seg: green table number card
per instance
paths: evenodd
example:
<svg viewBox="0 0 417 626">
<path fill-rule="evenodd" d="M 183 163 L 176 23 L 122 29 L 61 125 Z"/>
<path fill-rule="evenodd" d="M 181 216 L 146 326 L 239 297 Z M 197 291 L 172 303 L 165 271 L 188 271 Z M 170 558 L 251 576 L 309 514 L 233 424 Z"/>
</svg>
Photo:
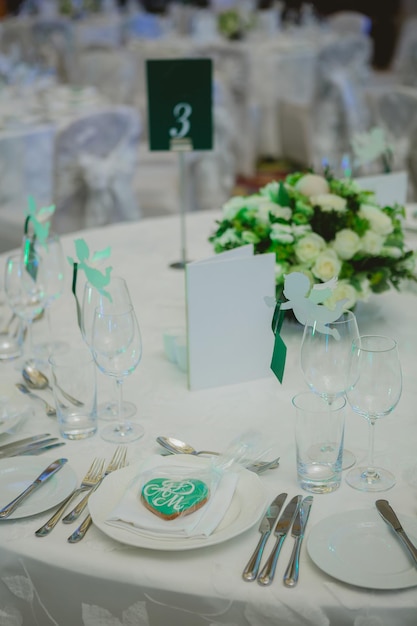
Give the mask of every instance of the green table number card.
<svg viewBox="0 0 417 626">
<path fill-rule="evenodd" d="M 172 151 L 211 150 L 213 146 L 212 127 L 212 59 L 175 59 L 173 60 L 150 60 L 146 61 L 148 98 L 149 148 L 153 151 Z"/>
</svg>

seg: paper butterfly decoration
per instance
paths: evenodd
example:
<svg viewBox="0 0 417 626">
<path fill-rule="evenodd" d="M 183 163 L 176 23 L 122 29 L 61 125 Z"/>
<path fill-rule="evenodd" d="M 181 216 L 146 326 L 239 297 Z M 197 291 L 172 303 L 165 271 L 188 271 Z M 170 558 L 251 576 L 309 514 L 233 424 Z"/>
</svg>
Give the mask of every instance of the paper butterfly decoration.
<svg viewBox="0 0 417 626">
<path fill-rule="evenodd" d="M 28 210 L 26 216 L 24 231 L 27 235 L 29 224 L 29 222 L 33 225 L 34 237 L 42 246 L 47 247 L 47 240 L 49 236 L 50 226 L 50 220 L 55 210 L 55 205 L 40 208 L 39 211 L 36 207 L 36 203 L 33 197 L 29 195 L 28 200 Z"/>
<path fill-rule="evenodd" d="M 314 285 L 310 292 L 311 287 L 309 278 L 304 274 L 300 272 L 294 272 L 289 274 L 285 277 L 284 288 L 283 292 L 288 301 L 281 304 L 281 310 L 293 310 L 294 315 L 301 324 L 315 327 L 315 330 L 324 334 L 329 334 L 339 340 L 339 334 L 336 330 L 329 327 L 328 324 L 337 320 L 343 312 L 344 303 L 348 301 L 344 299 L 337 302 L 333 311 L 321 304 L 331 295 L 337 284 L 337 276 L 324 283 Z"/>
<path fill-rule="evenodd" d="M 287 350 L 285 344 L 280 335 L 285 310 L 292 310 L 296 318 L 301 324 L 313 326 L 317 332 L 332 335 L 337 341 L 340 337 L 338 331 L 329 327 L 328 324 L 337 320 L 342 313 L 344 304 L 348 300 L 341 300 L 337 302 L 334 311 L 321 304 L 331 295 L 337 284 L 337 276 L 324 283 L 314 285 L 311 290 L 310 280 L 304 273 L 294 272 L 285 276 L 283 293 L 287 301 L 280 300 L 276 302 L 269 298 L 265 298 L 266 305 L 271 306 L 275 303 L 275 309 L 272 322 L 272 329 L 275 336 L 273 353 L 270 367 L 278 379 L 282 383 L 285 368 L 286 354 Z"/>
<path fill-rule="evenodd" d="M 383 128 L 373 127 L 369 133 L 359 133 L 355 134 L 352 140 L 352 148 L 354 153 L 356 164 L 360 166 L 371 162 L 381 157 L 388 161 L 392 154 L 392 146 L 387 142 Z"/>
<path fill-rule="evenodd" d="M 90 261 L 90 251 L 88 246 L 84 239 L 78 239 L 74 241 L 76 253 L 78 258 L 78 262 L 71 257 L 67 257 L 68 261 L 73 267 L 73 272 L 72 291 L 76 301 L 78 323 L 81 329 L 81 310 L 76 291 L 77 275 L 79 270 L 83 270 L 87 280 L 90 284 L 98 290 L 100 294 L 112 301 L 111 295 L 103 288 L 110 283 L 112 267 L 108 266 L 103 273 L 96 265 L 103 260 L 110 257 L 112 248 L 108 247 L 100 251 L 94 252 Z"/>
</svg>

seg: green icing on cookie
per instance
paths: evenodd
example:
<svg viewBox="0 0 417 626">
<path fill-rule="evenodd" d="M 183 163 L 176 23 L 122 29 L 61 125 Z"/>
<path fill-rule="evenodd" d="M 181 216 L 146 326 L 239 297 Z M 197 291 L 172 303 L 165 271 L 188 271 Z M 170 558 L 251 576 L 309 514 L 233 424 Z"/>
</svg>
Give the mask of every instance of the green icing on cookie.
<svg viewBox="0 0 417 626">
<path fill-rule="evenodd" d="M 154 478 L 146 483 L 142 489 L 141 495 L 146 507 L 159 516 L 166 519 L 173 519 L 182 514 L 187 514 L 191 513 L 204 505 L 208 497 L 209 490 L 206 484 L 200 480 L 196 479 L 186 479 L 177 481 L 167 478 Z"/>
</svg>

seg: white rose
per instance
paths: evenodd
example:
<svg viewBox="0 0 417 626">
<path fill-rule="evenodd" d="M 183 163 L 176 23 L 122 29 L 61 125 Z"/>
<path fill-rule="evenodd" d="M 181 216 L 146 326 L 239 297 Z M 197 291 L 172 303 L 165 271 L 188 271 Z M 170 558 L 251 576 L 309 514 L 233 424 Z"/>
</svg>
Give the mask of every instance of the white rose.
<svg viewBox="0 0 417 626">
<path fill-rule="evenodd" d="M 326 242 L 321 236 L 311 231 L 310 233 L 301 238 L 296 244 L 294 249 L 297 259 L 302 263 L 313 263 L 321 252 L 326 248 Z"/>
<path fill-rule="evenodd" d="M 318 175 L 311 174 L 307 174 L 299 179 L 295 186 L 296 190 L 308 197 L 321 194 L 327 194 L 329 191 L 329 186 L 326 179 Z"/>
<path fill-rule="evenodd" d="M 257 206 L 258 217 L 259 221 L 266 223 L 270 222 L 269 221 L 269 213 L 274 213 L 277 208 L 280 206 L 273 202 L 267 197 L 258 197 Z"/>
<path fill-rule="evenodd" d="M 351 259 L 360 248 L 360 238 L 355 232 L 350 229 L 342 229 L 337 233 L 332 245 L 334 249 L 338 255 L 341 259 L 346 260 Z"/>
<path fill-rule="evenodd" d="M 335 307 L 337 302 L 342 300 L 346 300 L 344 307 L 348 309 L 352 308 L 356 303 L 358 299 L 358 294 L 356 290 L 347 280 L 338 281 L 337 285 L 332 294 L 324 303 L 328 308 L 333 310 Z"/>
<path fill-rule="evenodd" d="M 336 253 L 331 249 L 327 249 L 318 256 L 311 270 L 314 276 L 324 282 L 325 282 L 336 276 L 338 276 L 341 269 L 342 264 Z"/>
<path fill-rule="evenodd" d="M 371 229 L 375 232 L 380 235 L 386 236 L 392 232 L 394 227 L 390 218 L 378 207 L 371 205 L 361 205 L 359 212 L 359 215 L 369 221 Z"/>
<path fill-rule="evenodd" d="M 271 226 L 271 230 L 270 237 L 272 241 L 283 243 L 293 243 L 294 239 L 291 226 L 289 225 L 278 223 L 276 223 Z"/>
<path fill-rule="evenodd" d="M 346 209 L 347 202 L 346 199 L 331 193 L 323 194 L 312 196 L 310 200 L 313 205 L 318 205 L 322 211 L 327 212 L 331 211 L 335 211 L 339 213 L 343 213 Z"/>
<path fill-rule="evenodd" d="M 229 244 L 238 244 L 242 243 L 236 232 L 233 228 L 228 228 L 222 235 L 217 238 L 215 243 L 217 243 L 223 247 Z"/>
<path fill-rule="evenodd" d="M 246 199 L 239 196 L 234 196 L 223 205 L 223 210 L 224 218 L 228 220 L 232 220 L 240 210 L 246 206 Z"/>
<path fill-rule="evenodd" d="M 379 235 L 372 230 L 368 230 L 361 239 L 361 250 L 366 254 L 373 256 L 380 255 L 384 242 L 384 238 Z"/>
</svg>

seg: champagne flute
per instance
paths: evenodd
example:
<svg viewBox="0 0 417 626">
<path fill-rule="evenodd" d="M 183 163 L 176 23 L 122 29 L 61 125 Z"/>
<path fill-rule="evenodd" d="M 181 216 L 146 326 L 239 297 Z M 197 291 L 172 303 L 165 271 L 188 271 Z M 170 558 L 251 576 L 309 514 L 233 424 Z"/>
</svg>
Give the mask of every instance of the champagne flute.
<svg viewBox="0 0 417 626">
<path fill-rule="evenodd" d="M 53 303 L 62 295 L 64 288 L 65 269 L 64 257 L 60 237 L 54 233 L 50 233 L 47 239 L 42 243 L 32 236 L 28 235 L 24 237 L 22 246 L 25 255 L 35 253 L 39 258 L 42 265 L 42 280 L 44 292 L 44 307 L 47 323 L 49 337 L 52 337 L 52 330 L 50 308 Z M 39 344 L 34 347 L 35 351 L 38 356 L 48 358 L 53 353 L 61 352 L 69 347 L 65 342 L 55 339 L 48 339 L 48 341 Z"/>
<path fill-rule="evenodd" d="M 117 382 L 118 396 L 118 422 L 103 429 L 100 433 L 104 440 L 116 443 L 127 443 L 143 436 L 144 430 L 139 424 L 133 423 L 123 418 L 122 405 L 123 401 L 122 386 L 124 379 L 134 371 L 141 360 L 142 350 L 142 344 L 140 330 L 133 307 L 115 302 L 107 306 L 105 311 L 96 307 L 93 325 L 92 342 L 92 352 L 97 365 L 102 372 L 114 378 Z"/>
<path fill-rule="evenodd" d="M 83 300 L 81 307 L 81 333 L 86 344 L 91 349 L 93 330 L 94 315 L 97 307 L 104 311 L 109 301 L 107 297 L 103 295 L 88 282 L 84 286 Z M 125 303 L 128 307 L 132 302 L 126 282 L 121 276 L 112 276 L 110 284 L 106 286 L 106 290 L 110 295 L 113 302 Z M 117 416 L 117 382 L 113 381 L 114 398 L 98 406 L 97 412 L 99 417 L 106 420 L 114 420 Z M 134 416 L 137 410 L 135 403 L 123 399 L 122 410 L 125 418 Z"/>
<path fill-rule="evenodd" d="M 388 490 L 395 485 L 395 476 L 387 470 L 374 465 L 374 439 L 375 425 L 377 420 L 391 413 L 398 403 L 402 392 L 402 377 L 401 368 L 396 341 L 388 337 L 368 335 L 359 337 L 353 342 L 349 366 L 347 396 L 349 403 L 354 411 L 368 420 L 369 427 L 368 462 L 366 466 L 353 468 L 346 476 L 347 483 L 352 487 L 359 490 L 373 492 Z"/>
<path fill-rule="evenodd" d="M 6 261 L 4 285 L 7 300 L 11 310 L 24 322 L 26 329 L 26 338 L 24 342 L 24 358 L 28 356 L 33 357 L 32 323 L 34 319 L 42 313 L 46 297 L 43 285 L 42 276 L 43 265 L 40 258 L 33 250 L 30 255 L 26 255 L 21 252 L 8 256 Z"/>
<path fill-rule="evenodd" d="M 352 341 L 359 336 L 359 332 L 355 314 L 351 311 L 345 311 L 337 320 L 326 325 L 329 330 L 328 334 L 317 331 L 315 324 L 305 326 L 302 341 L 300 353 L 301 368 L 308 385 L 313 392 L 323 397 L 329 408 L 336 398 L 345 395 L 346 389 L 346 377 L 351 349 Z M 351 467 L 356 461 L 355 456 L 349 450 L 343 449 L 343 469 Z M 329 450 L 332 451 L 332 443 L 328 442 Z M 332 415 L 329 410 L 329 420 Z"/>
<path fill-rule="evenodd" d="M 94 318 L 96 307 L 105 312 L 109 299 L 103 295 L 87 281 L 84 287 L 83 297 L 81 311 L 81 330 L 83 338 L 91 351 L 92 348 L 92 338 Z M 106 287 L 106 291 L 110 294 L 112 302 L 124 303 L 126 307 L 132 305 L 130 294 L 126 282 L 122 277 L 116 276 L 112 276 L 110 283 Z M 98 416 L 102 419 L 110 419 L 114 420 L 118 414 L 116 381 L 114 381 L 114 398 L 107 402 L 98 406 Z M 123 418 L 131 417 L 136 414 L 137 409 L 134 403 L 123 400 L 122 406 Z"/>
</svg>

